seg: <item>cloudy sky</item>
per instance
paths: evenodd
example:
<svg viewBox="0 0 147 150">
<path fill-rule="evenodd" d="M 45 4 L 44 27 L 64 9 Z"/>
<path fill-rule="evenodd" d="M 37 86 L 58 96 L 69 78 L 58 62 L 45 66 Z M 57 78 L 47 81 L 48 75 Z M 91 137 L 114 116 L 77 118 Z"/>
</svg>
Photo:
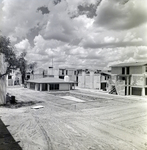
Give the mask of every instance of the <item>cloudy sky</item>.
<svg viewBox="0 0 147 150">
<path fill-rule="evenodd" d="M 93 68 L 107 67 L 113 64 L 122 62 L 147 61 L 147 0 L 0 0 L 0 26 L 1 34 L 9 37 L 12 43 L 16 48 L 18 53 L 26 49 L 27 53 L 27 59 L 30 61 L 36 61 L 39 67 L 43 67 L 45 68 L 51 66 L 52 59 L 53 57 L 54 66 L 64 67 Z"/>
</svg>

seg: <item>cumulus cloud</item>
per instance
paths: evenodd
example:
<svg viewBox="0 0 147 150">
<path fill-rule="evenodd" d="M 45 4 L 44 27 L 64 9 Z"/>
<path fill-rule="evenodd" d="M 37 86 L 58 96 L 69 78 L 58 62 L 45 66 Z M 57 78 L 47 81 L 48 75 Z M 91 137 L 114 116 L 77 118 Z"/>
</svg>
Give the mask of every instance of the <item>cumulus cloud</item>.
<svg viewBox="0 0 147 150">
<path fill-rule="evenodd" d="M 23 40 L 20 42 L 16 44 L 15 45 L 16 48 L 22 50 L 26 50 L 30 49 L 30 44 L 28 40 L 29 39 L 24 39 L 26 40 Z"/>
<path fill-rule="evenodd" d="M 136 27 L 145 23 L 147 18 L 147 4 L 146 0 L 138 1 L 134 0 L 130 0 L 125 3 L 121 3 L 126 1 L 122 0 L 124 1 L 111 0 L 113 1 L 105 0 L 103 0 L 100 6 L 100 7 L 97 8 L 97 16 L 95 22 L 96 24 L 104 27 L 108 29 L 119 30 L 129 29 L 132 28 Z"/>
<path fill-rule="evenodd" d="M 38 62 L 38 66 L 48 67 L 51 63 L 53 58 L 55 67 L 65 66 L 83 68 L 96 67 L 106 67 L 114 63 L 136 61 L 143 61 L 147 59 L 147 35 L 144 33 L 147 29 L 146 20 L 147 22 L 147 15 L 146 11 L 147 9 L 146 0 L 139 1 L 135 0 L 97 0 L 82 1 L 84 0 L 55 0 L 51 1 L 45 0 L 12 0 L 0 0 L 0 24 L 1 34 L 8 36 L 19 52 L 25 49 L 28 53 L 26 59 Z"/>
</svg>

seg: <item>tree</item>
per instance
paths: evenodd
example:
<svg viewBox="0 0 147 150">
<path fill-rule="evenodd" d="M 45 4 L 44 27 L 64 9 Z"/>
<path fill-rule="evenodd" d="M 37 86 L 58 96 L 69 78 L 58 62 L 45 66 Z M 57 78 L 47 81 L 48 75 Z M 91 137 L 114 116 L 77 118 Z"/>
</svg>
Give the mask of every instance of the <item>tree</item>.
<svg viewBox="0 0 147 150">
<path fill-rule="evenodd" d="M 32 74 L 34 74 L 34 70 L 37 65 L 37 62 L 33 62 L 29 64 L 28 65 L 28 69 L 30 69 Z"/>
<path fill-rule="evenodd" d="M 25 76 L 26 76 L 27 66 L 27 59 L 26 61 L 25 57 L 27 53 L 25 51 L 21 53 L 18 59 L 18 68 L 20 69 L 22 81 L 22 84 L 24 84 Z"/>
<path fill-rule="evenodd" d="M 3 54 L 4 56 L 4 61 L 5 61 L 7 65 L 5 70 L 2 74 L 2 72 L 0 72 L 0 79 L 4 76 L 8 74 L 9 74 L 11 69 L 16 69 L 18 66 L 18 61 L 16 57 L 16 55 L 14 51 L 15 49 L 11 44 L 9 38 L 3 37 L 5 36 L 0 36 L 0 54 Z"/>
<path fill-rule="evenodd" d="M 18 59 L 19 64 L 18 62 L 19 66 L 17 67 L 20 68 L 21 75 L 22 79 L 22 84 L 24 84 L 24 80 L 26 79 L 26 74 L 28 69 L 31 70 L 31 73 L 34 74 L 34 70 L 37 65 L 37 63 L 36 62 L 28 63 L 28 62 L 25 57 L 26 57 L 27 53 L 27 51 L 26 53 L 25 51 L 21 53 Z"/>
<path fill-rule="evenodd" d="M 11 44 L 8 38 L 4 37 L 5 36 L 0 36 L 0 104 L 5 104 L 6 102 L 6 75 L 9 74 L 10 70 L 15 68 L 17 68 L 17 66 L 18 62 L 14 51 L 14 47 Z"/>
</svg>

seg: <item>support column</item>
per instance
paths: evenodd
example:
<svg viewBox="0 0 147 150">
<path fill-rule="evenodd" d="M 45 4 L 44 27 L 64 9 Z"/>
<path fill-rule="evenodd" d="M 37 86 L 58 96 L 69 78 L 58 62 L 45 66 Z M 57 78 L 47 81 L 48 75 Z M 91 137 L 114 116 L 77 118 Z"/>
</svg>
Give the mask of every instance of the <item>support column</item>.
<svg viewBox="0 0 147 150">
<path fill-rule="evenodd" d="M 42 83 L 40 83 L 40 91 L 42 91 Z"/>
<path fill-rule="evenodd" d="M 85 71 L 82 71 L 82 88 L 85 88 L 85 81 L 86 83 L 85 78 Z"/>
<path fill-rule="evenodd" d="M 27 88 L 30 89 L 30 83 L 27 83 Z"/>
<path fill-rule="evenodd" d="M 92 88 L 93 90 L 94 86 L 94 71 L 90 71 L 90 84 L 91 82 L 90 88 Z"/>
<path fill-rule="evenodd" d="M 145 88 L 143 86 L 142 91 L 142 96 L 145 96 Z"/>
<path fill-rule="evenodd" d="M 127 91 L 127 95 L 129 95 L 129 79 L 128 75 L 126 79 L 127 81 L 126 80 Z"/>
<path fill-rule="evenodd" d="M 132 95 L 132 87 L 130 85 L 130 95 Z"/>
<path fill-rule="evenodd" d="M 35 86 L 35 91 L 38 91 L 38 83 L 36 83 Z"/>
<path fill-rule="evenodd" d="M 48 91 L 50 91 L 50 84 L 47 85 Z"/>
</svg>

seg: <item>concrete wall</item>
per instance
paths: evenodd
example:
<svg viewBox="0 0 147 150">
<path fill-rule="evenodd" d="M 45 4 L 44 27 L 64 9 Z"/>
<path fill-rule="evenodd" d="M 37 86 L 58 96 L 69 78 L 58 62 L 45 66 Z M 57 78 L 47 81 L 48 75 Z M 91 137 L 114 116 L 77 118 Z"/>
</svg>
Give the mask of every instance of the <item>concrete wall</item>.
<svg viewBox="0 0 147 150">
<path fill-rule="evenodd" d="M 1 78 L 0 79 L 0 104 L 5 104 L 6 102 L 6 98 L 5 100 L 6 96 L 7 85 L 6 82 L 6 76 L 5 76 Z M 5 71 L 5 67 L 6 67 L 4 63 L 3 55 L 1 53 L 0 56 L 0 72 L 2 75 Z"/>
<path fill-rule="evenodd" d="M 59 84 L 59 90 L 62 91 L 66 91 L 70 89 L 70 85 L 68 84 Z"/>
<path fill-rule="evenodd" d="M 94 73 L 92 72 L 89 74 L 85 74 L 83 71 L 82 75 L 78 75 L 78 87 L 85 88 L 91 88 L 100 89 L 100 74 L 94 75 Z"/>
<path fill-rule="evenodd" d="M 32 75 L 31 73 L 30 77 L 31 81 L 32 79 L 36 79 L 43 78 L 43 75 L 41 74 L 36 74 Z"/>
<path fill-rule="evenodd" d="M 85 78 L 85 88 L 91 88 L 92 86 L 91 79 L 90 75 L 86 75 Z"/>
<path fill-rule="evenodd" d="M 100 89 L 100 75 L 94 75 L 94 89 Z"/>
<path fill-rule="evenodd" d="M 84 88 L 85 84 L 84 81 L 85 81 L 84 77 L 85 79 L 85 76 L 79 75 L 78 76 L 78 87 Z"/>
</svg>

